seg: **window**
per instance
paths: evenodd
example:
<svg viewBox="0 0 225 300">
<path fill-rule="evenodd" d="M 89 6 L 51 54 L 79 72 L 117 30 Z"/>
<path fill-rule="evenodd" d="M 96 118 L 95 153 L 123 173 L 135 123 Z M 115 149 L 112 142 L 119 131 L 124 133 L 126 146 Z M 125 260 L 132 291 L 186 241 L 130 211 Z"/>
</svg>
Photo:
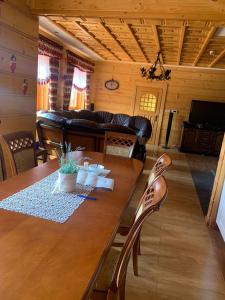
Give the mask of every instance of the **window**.
<svg viewBox="0 0 225 300">
<path fill-rule="evenodd" d="M 72 85 L 70 101 L 69 109 L 83 109 L 85 106 L 86 93 L 87 79 L 86 72 L 84 72 L 75 67 L 74 70 L 73 80 Z"/>
<path fill-rule="evenodd" d="M 49 62 L 50 58 L 47 56 L 42 55 L 38 55 L 38 75 L 37 94 L 37 110 L 47 110 L 49 107 L 49 103 L 48 99 L 49 93 L 49 87 L 50 71 Z"/>
<path fill-rule="evenodd" d="M 149 93 L 142 95 L 141 99 L 140 100 L 139 109 L 143 111 L 154 112 L 156 111 L 156 105 L 157 99 L 155 95 L 153 94 L 147 94 Z"/>
</svg>

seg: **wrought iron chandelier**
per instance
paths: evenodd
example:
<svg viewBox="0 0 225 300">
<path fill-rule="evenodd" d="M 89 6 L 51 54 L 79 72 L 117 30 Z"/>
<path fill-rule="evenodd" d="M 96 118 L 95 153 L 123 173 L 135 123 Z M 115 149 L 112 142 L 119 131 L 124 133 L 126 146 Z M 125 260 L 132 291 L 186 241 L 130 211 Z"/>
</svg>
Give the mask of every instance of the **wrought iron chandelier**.
<svg viewBox="0 0 225 300">
<path fill-rule="evenodd" d="M 141 72 L 141 76 L 147 79 L 153 80 L 155 80 L 153 79 L 162 81 L 163 80 L 167 80 L 171 79 L 171 70 L 169 69 L 165 69 L 160 59 L 160 56 L 161 52 L 159 51 L 157 55 L 157 57 L 155 61 L 150 67 L 151 68 L 147 69 L 144 67 L 143 66 L 140 70 Z"/>
</svg>

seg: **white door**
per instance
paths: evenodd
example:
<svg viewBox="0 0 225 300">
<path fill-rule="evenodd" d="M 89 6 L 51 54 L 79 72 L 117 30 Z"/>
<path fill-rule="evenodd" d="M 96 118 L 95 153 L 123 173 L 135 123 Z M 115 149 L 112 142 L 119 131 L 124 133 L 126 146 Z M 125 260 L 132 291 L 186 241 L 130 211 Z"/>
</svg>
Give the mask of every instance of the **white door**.
<svg viewBox="0 0 225 300">
<path fill-rule="evenodd" d="M 221 234 L 225 242 L 225 180 L 224 182 L 222 192 L 220 200 L 220 202 L 217 215 L 216 222 L 219 228 Z"/>
</svg>

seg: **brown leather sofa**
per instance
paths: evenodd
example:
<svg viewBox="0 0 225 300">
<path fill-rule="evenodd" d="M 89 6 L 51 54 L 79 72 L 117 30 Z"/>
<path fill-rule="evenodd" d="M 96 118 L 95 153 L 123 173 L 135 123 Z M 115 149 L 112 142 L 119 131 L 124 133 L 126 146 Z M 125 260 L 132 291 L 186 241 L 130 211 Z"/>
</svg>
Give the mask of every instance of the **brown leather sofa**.
<svg viewBox="0 0 225 300">
<path fill-rule="evenodd" d="M 79 146 L 83 147 L 87 150 L 94 151 L 103 151 L 104 139 L 104 135 L 105 131 L 113 131 L 137 135 L 138 139 L 138 142 L 134 152 L 134 157 L 141 160 L 145 160 L 145 146 L 151 135 L 152 129 L 150 121 L 148 119 L 141 116 L 131 116 L 124 114 L 114 114 L 104 111 L 96 111 L 94 112 L 86 110 L 81 110 L 77 111 L 42 111 L 38 112 L 37 130 L 38 132 L 40 143 L 48 149 L 53 148 L 60 144 L 64 145 L 65 141 L 71 143 L 73 148 Z"/>
</svg>

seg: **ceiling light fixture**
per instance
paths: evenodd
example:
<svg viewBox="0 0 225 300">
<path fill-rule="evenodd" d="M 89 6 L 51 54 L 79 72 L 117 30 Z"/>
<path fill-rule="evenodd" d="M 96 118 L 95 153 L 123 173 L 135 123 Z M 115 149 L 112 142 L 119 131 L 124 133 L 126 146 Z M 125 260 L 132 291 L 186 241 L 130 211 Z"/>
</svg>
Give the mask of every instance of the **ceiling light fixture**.
<svg viewBox="0 0 225 300">
<path fill-rule="evenodd" d="M 141 72 L 141 76 L 147 79 L 154 80 L 161 80 L 159 81 L 167 80 L 171 79 L 171 70 L 169 69 L 165 69 L 160 59 L 160 56 L 161 52 L 159 51 L 157 55 L 157 57 L 155 61 L 150 67 L 151 68 L 147 69 L 144 67 L 143 66 L 140 70 Z"/>
</svg>

